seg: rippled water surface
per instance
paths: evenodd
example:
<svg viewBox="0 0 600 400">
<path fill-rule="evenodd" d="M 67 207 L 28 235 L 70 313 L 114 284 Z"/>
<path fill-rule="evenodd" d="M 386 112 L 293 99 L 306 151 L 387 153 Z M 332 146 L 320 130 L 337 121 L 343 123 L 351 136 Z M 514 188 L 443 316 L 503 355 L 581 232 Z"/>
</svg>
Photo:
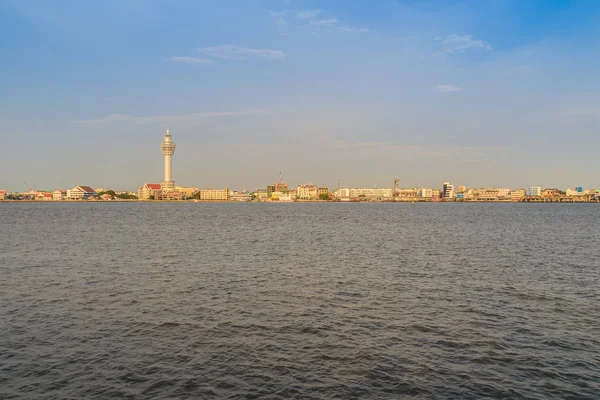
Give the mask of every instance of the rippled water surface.
<svg viewBox="0 0 600 400">
<path fill-rule="evenodd" d="M 0 204 L 0 398 L 269 398 L 273 399 L 308 398 L 600 398 L 600 208 L 596 205 L 450 204 L 92 204 L 5 204 Z"/>
</svg>

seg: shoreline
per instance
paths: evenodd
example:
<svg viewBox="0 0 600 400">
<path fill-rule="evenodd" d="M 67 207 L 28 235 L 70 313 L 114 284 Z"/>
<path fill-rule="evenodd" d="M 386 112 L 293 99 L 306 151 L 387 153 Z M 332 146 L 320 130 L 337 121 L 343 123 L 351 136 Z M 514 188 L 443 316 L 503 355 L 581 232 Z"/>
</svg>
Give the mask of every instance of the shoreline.
<svg viewBox="0 0 600 400">
<path fill-rule="evenodd" d="M 442 204 L 484 204 L 488 203 L 525 204 L 600 204 L 600 199 L 528 199 L 519 201 L 503 200 L 453 200 L 449 201 L 425 200 L 325 200 L 304 200 L 287 202 L 273 201 L 236 201 L 184 200 L 126 200 L 110 200 L 106 201 L 90 200 L 47 200 L 43 201 L 37 200 L 0 200 L 0 203 L 37 203 L 41 204 L 50 203 L 79 204 L 83 203 L 87 204 L 96 203 L 104 204 L 109 203 L 141 203 L 145 204 L 160 203 L 191 203 L 214 204 L 254 204 L 258 203 L 271 204 L 317 203 L 319 204 L 328 203 L 356 204 L 359 203 L 391 203 L 412 204 L 419 203 Z"/>
</svg>

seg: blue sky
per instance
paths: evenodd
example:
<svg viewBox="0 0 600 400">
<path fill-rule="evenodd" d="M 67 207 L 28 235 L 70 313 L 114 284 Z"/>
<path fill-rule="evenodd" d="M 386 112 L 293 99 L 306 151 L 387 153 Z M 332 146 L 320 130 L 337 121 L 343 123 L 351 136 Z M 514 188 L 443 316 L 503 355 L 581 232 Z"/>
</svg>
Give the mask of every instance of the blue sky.
<svg viewBox="0 0 600 400">
<path fill-rule="evenodd" d="M 390 187 L 395 176 L 402 187 L 439 186 L 443 180 L 472 187 L 582 186 L 600 188 L 598 150 L 600 143 L 600 3 L 593 1 L 447 1 L 435 0 L 245 1 L 104 1 L 100 2 L 9 0 L 0 2 L 0 107 L 2 154 L 0 188 L 12 190 L 69 188 L 79 184 L 134 190 L 145 182 L 160 182 L 163 173 L 160 146 L 165 129 L 169 127 L 177 146 L 172 169 L 177 184 L 198 187 L 226 187 L 253 190 L 278 180 L 278 169 L 290 184 L 312 183 L 338 186 Z"/>
</svg>

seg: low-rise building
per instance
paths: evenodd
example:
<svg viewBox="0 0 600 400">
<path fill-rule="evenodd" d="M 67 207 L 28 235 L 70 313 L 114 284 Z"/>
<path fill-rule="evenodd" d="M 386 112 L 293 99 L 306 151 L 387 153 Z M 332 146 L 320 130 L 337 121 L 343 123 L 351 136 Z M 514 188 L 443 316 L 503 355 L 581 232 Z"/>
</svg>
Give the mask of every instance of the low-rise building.
<svg viewBox="0 0 600 400">
<path fill-rule="evenodd" d="M 418 195 L 419 189 L 415 188 L 397 188 L 396 191 L 396 197 L 405 198 L 413 198 L 418 197 Z"/>
<path fill-rule="evenodd" d="M 313 185 L 301 185 L 296 188 L 296 198 L 300 200 L 314 200 L 318 199 L 318 190 L 317 186 Z"/>
<path fill-rule="evenodd" d="M 530 186 L 528 192 L 528 196 L 534 197 L 541 196 L 542 189 L 541 186 Z"/>
<path fill-rule="evenodd" d="M 89 186 L 81 186 L 81 185 L 67 191 L 66 199 L 71 200 L 85 200 L 96 195 L 97 194 L 95 190 Z"/>
<path fill-rule="evenodd" d="M 420 188 L 418 191 L 418 197 L 423 198 L 433 198 L 433 190 L 428 188 Z"/>
<path fill-rule="evenodd" d="M 186 200 L 186 196 L 185 193 L 173 190 L 167 190 L 169 189 L 165 190 L 157 190 L 155 193 L 155 200 L 168 201 L 177 201 Z"/>
<path fill-rule="evenodd" d="M 578 187 L 576 188 L 568 188 L 566 191 L 566 196 L 570 197 L 581 196 L 585 195 L 586 194 L 582 187 Z"/>
<path fill-rule="evenodd" d="M 145 183 L 138 191 L 138 200 L 142 201 L 154 199 L 157 199 L 157 194 L 161 189 L 161 185 L 159 184 L 149 183 Z"/>
<path fill-rule="evenodd" d="M 232 191 L 229 195 L 229 199 L 230 201 L 243 202 L 248 202 L 252 200 L 252 194 L 248 192 L 242 191 L 243 192 Z"/>
<path fill-rule="evenodd" d="M 268 193 L 266 189 L 259 189 L 255 192 L 255 196 L 258 201 L 267 201 L 268 199 Z"/>
<path fill-rule="evenodd" d="M 519 190 L 514 190 L 510 192 L 510 200 L 514 202 L 516 202 L 520 201 L 526 196 L 526 192 L 525 189 L 517 189 Z"/>
<path fill-rule="evenodd" d="M 279 182 L 272 185 L 268 185 L 267 188 L 267 199 L 271 199 L 273 195 L 274 192 L 278 192 L 284 194 L 288 194 L 289 192 L 289 185 L 283 182 Z"/>
<path fill-rule="evenodd" d="M 177 191 L 184 193 L 187 198 L 190 198 L 194 196 L 194 194 L 198 192 L 198 188 L 188 187 L 177 186 L 175 189 Z"/>
<path fill-rule="evenodd" d="M 334 196 L 341 199 L 345 198 L 354 199 L 358 199 L 362 198 L 369 199 L 378 199 L 393 198 L 393 188 L 343 188 L 345 189 L 340 189 L 334 192 Z"/>
<path fill-rule="evenodd" d="M 229 200 L 229 192 L 228 187 L 224 189 L 206 189 L 200 190 L 200 200 L 209 201 L 225 201 Z"/>
<path fill-rule="evenodd" d="M 52 194 L 52 199 L 55 201 L 60 201 L 65 200 L 67 193 L 67 191 L 65 190 L 55 190 Z"/>
<path fill-rule="evenodd" d="M 37 194 L 36 192 L 35 199 L 37 201 L 52 201 L 53 199 L 53 195 L 52 193 L 44 192 L 38 192 Z"/>
<path fill-rule="evenodd" d="M 560 194 L 562 194 L 560 190 L 555 188 L 548 188 L 550 189 L 545 189 L 541 191 L 540 195 L 543 197 L 548 197 L 546 198 L 553 197 L 557 197 L 562 195 Z"/>
<path fill-rule="evenodd" d="M 2 201 L 6 200 L 6 194 L 7 194 L 6 190 L 0 190 L 0 201 Z"/>
</svg>

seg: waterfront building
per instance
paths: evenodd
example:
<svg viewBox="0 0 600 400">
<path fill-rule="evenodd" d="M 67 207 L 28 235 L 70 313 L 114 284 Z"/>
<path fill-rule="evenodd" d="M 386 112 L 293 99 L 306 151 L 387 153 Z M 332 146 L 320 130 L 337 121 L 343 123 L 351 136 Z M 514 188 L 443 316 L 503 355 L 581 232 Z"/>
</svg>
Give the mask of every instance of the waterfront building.
<svg viewBox="0 0 600 400">
<path fill-rule="evenodd" d="M 562 193 L 559 189 L 553 188 L 549 188 L 547 189 L 543 189 L 540 194 L 543 197 L 549 198 L 554 197 L 558 197 L 562 195 Z"/>
<path fill-rule="evenodd" d="M 542 190 L 541 186 L 530 186 L 528 192 L 528 196 L 533 196 L 538 197 L 536 196 L 541 196 L 541 192 Z"/>
<path fill-rule="evenodd" d="M 393 198 L 393 188 L 344 188 L 334 192 L 334 196 L 341 199 L 345 198 L 350 199 L 357 199 L 361 198 L 372 199 L 388 199 Z"/>
<path fill-rule="evenodd" d="M 273 195 L 274 192 L 278 192 L 284 194 L 288 194 L 289 192 L 289 186 L 283 182 L 279 182 L 272 185 L 268 185 L 267 188 L 267 199 L 271 199 Z"/>
<path fill-rule="evenodd" d="M 414 198 L 418 197 L 419 189 L 415 188 L 397 188 L 396 191 L 396 197 L 403 198 Z"/>
<path fill-rule="evenodd" d="M 0 201 L 6 200 L 6 194 L 7 194 L 6 190 L 0 190 Z"/>
<path fill-rule="evenodd" d="M 517 189 L 519 190 L 514 190 L 510 192 L 510 200 L 514 202 L 516 202 L 520 201 L 525 197 L 526 193 L 525 189 Z"/>
<path fill-rule="evenodd" d="M 322 195 L 327 195 L 328 199 L 329 197 L 329 192 L 327 187 L 319 187 L 317 190 L 317 197 L 320 199 Z"/>
<path fill-rule="evenodd" d="M 455 194 L 454 185 L 449 183 L 450 182 L 444 182 L 442 188 L 442 198 L 445 199 L 451 199 L 455 197 Z"/>
<path fill-rule="evenodd" d="M 166 190 L 173 190 L 175 187 L 175 183 L 172 179 L 171 166 L 172 168 L 172 157 L 174 153 L 175 149 L 175 144 L 172 140 L 171 134 L 167 128 L 161 147 L 162 153 L 164 157 L 164 179 L 161 183 L 161 189 Z"/>
<path fill-rule="evenodd" d="M 432 189 L 424 188 L 420 188 L 418 191 L 418 197 L 423 198 L 433 198 L 433 191 Z"/>
<path fill-rule="evenodd" d="M 256 199 L 259 201 L 267 201 L 268 197 L 268 193 L 266 189 L 258 189 L 255 193 Z"/>
<path fill-rule="evenodd" d="M 235 191 L 231 191 L 229 195 L 229 199 L 230 201 L 241 202 L 248 202 L 252 200 L 252 194 L 248 192 L 244 191 L 240 192 Z"/>
<path fill-rule="evenodd" d="M 198 192 L 198 188 L 188 187 L 177 186 L 176 188 L 175 186 L 175 191 L 181 192 L 185 194 L 186 198 L 190 198 L 194 196 L 194 194 Z"/>
<path fill-rule="evenodd" d="M 458 186 L 457 191 L 457 193 L 465 193 L 467 190 L 467 188 L 468 187 L 460 185 L 462 186 Z"/>
<path fill-rule="evenodd" d="M 319 189 L 314 185 L 301 185 L 296 188 L 296 198 L 302 200 L 317 200 L 319 195 L 318 193 Z"/>
<path fill-rule="evenodd" d="M 200 190 L 200 200 L 209 201 L 225 201 L 229 200 L 229 192 L 228 187 L 224 189 L 206 189 Z"/>
<path fill-rule="evenodd" d="M 55 190 L 52 194 L 52 199 L 55 201 L 60 201 L 65 200 L 67 194 L 66 190 Z"/>
<path fill-rule="evenodd" d="M 157 190 L 155 196 L 155 200 L 168 201 L 172 201 L 176 200 L 178 201 L 187 199 L 186 198 L 185 193 L 174 190 L 169 190 L 159 189 L 161 190 Z"/>
<path fill-rule="evenodd" d="M 582 187 L 578 187 L 574 188 L 568 188 L 566 191 L 566 196 L 571 197 L 578 196 L 582 196 L 586 194 L 583 189 Z"/>
<path fill-rule="evenodd" d="M 296 199 L 295 195 L 294 197 L 291 192 L 286 193 L 278 192 L 274 192 L 274 196 L 272 198 L 273 201 L 286 202 L 292 202 L 296 200 Z"/>
<path fill-rule="evenodd" d="M 37 192 L 35 196 L 35 200 L 38 201 L 52 201 L 53 199 L 53 195 L 52 193 L 44 192 Z"/>
<path fill-rule="evenodd" d="M 153 199 L 157 199 L 157 192 L 160 192 L 161 188 L 161 184 L 145 183 L 138 191 L 138 200 L 142 201 L 151 199 L 151 196 Z"/>
<path fill-rule="evenodd" d="M 77 186 L 72 189 L 67 190 L 66 197 L 67 200 L 86 200 L 96 195 L 97 194 L 95 190 L 89 186 Z"/>
<path fill-rule="evenodd" d="M 105 201 L 109 201 L 113 200 L 112 196 L 110 194 L 106 193 L 104 194 L 99 196 L 99 199 Z"/>
</svg>

